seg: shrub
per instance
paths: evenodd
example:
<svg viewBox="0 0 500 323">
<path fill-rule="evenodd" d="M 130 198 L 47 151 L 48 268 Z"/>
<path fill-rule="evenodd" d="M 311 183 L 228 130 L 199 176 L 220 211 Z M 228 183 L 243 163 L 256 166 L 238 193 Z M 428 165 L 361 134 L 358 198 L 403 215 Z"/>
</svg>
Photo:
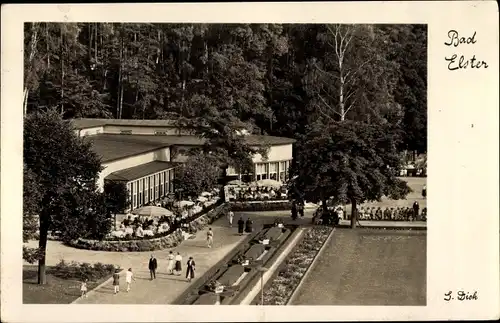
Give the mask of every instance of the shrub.
<svg viewBox="0 0 500 323">
<path fill-rule="evenodd" d="M 265 248 L 265 246 L 261 244 L 254 244 L 245 254 L 245 258 L 248 259 L 256 259 L 264 252 Z"/>
<path fill-rule="evenodd" d="M 87 279 L 91 281 L 95 281 L 105 277 L 114 273 L 115 267 L 114 265 L 110 264 L 105 265 L 101 263 L 97 263 L 92 266 L 92 265 L 88 263 L 84 263 L 70 262 L 69 264 L 62 259 L 57 265 L 50 269 L 50 273 L 55 276 L 64 279 L 75 279 L 82 280 Z"/>
<path fill-rule="evenodd" d="M 244 267 L 240 265 L 234 265 L 230 267 L 229 268 L 229 269 L 225 271 L 222 275 L 218 280 L 222 285 L 227 286 L 232 286 L 239 278 L 243 273 L 244 271 Z"/>
</svg>

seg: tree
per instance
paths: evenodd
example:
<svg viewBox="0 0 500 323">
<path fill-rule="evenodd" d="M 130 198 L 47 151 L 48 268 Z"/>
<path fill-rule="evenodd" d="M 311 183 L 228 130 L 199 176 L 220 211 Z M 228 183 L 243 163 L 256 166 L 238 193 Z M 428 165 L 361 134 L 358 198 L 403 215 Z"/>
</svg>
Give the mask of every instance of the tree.
<svg viewBox="0 0 500 323">
<path fill-rule="evenodd" d="M 345 121 L 332 123 L 324 129 L 316 128 L 309 132 L 296 148 L 302 150 L 292 167 L 292 176 L 297 176 L 293 183 L 295 191 L 303 193 L 305 198 L 312 201 L 322 201 L 325 208 L 327 199 L 331 198 L 334 203 L 348 203 L 352 204 L 351 228 L 356 227 L 357 211 L 357 205 L 366 201 L 377 201 L 384 195 L 397 200 L 404 197 L 411 191 L 406 183 L 396 177 L 401 166 L 401 160 L 397 148 L 399 137 L 398 131 L 393 126 L 386 124 L 370 124 L 362 122 Z"/>
<path fill-rule="evenodd" d="M 200 152 L 193 152 L 193 154 L 189 156 L 186 162 L 177 169 L 177 172 L 175 177 L 176 187 L 181 190 L 186 196 L 195 197 L 199 196 L 201 192 L 210 190 L 217 186 L 220 173 L 220 164 L 218 159 L 212 154 L 207 154 Z"/>
<path fill-rule="evenodd" d="M 396 85 L 398 65 L 393 61 L 388 59 L 387 36 L 378 26 L 368 25 L 337 25 L 325 25 L 323 30 L 317 34 L 318 44 L 324 49 L 308 61 L 309 72 L 304 79 L 304 86 L 312 99 L 310 104 L 314 106 L 325 123 L 349 119 L 376 122 L 380 119 L 387 119 L 387 115 L 394 116 L 400 108 L 395 102 L 393 93 Z"/>
<path fill-rule="evenodd" d="M 116 213 L 123 213 L 130 205 L 130 201 L 128 191 L 125 182 L 119 181 L 110 181 L 106 180 L 104 186 L 105 203 L 108 211 L 109 212 L 114 215 L 114 222 L 116 226 Z"/>
<path fill-rule="evenodd" d="M 38 221 L 38 216 L 40 209 L 41 195 L 39 182 L 36 176 L 25 164 L 23 168 L 24 175 L 23 178 L 23 242 L 27 242 L 30 240 L 35 239 L 39 228 Z M 33 264 L 38 258 L 39 251 L 38 248 L 29 248 L 23 245 L 23 259 Z"/>
<path fill-rule="evenodd" d="M 26 167 L 38 180 L 41 197 L 39 205 L 39 256 L 38 284 L 46 284 L 45 269 L 45 257 L 48 231 L 59 231 L 65 237 L 70 230 L 73 234 L 72 238 L 87 234 L 87 223 L 82 223 L 77 220 L 82 218 L 81 214 L 89 210 L 95 200 L 96 184 L 99 173 L 102 169 L 99 157 L 92 150 L 90 144 L 77 136 L 69 122 L 63 120 L 60 113 L 54 110 L 32 113 L 25 118 L 23 156 Z M 25 202 L 31 204 L 27 198 Z"/>
</svg>

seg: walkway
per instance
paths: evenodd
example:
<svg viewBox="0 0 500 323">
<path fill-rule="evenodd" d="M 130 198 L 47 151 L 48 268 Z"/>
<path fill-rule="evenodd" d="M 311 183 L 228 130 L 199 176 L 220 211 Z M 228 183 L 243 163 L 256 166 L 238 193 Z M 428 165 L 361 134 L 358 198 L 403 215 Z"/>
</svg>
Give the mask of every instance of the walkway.
<svg viewBox="0 0 500 323">
<path fill-rule="evenodd" d="M 124 292 L 126 288 L 124 271 L 121 275 L 120 282 L 121 293 L 113 295 L 113 288 L 110 282 L 93 291 L 89 292 L 88 298 L 78 300 L 74 303 L 103 304 L 170 304 L 191 285 L 184 279 L 185 272 L 180 276 L 166 275 L 167 257 L 169 251 L 180 252 L 183 257 L 183 269 L 189 256 L 195 257 L 197 278 L 202 276 L 206 271 L 217 263 L 243 240 L 246 236 L 239 236 L 236 232 L 236 225 L 229 229 L 226 218 L 221 218 L 210 226 L 214 232 L 214 248 L 207 248 L 205 241 L 205 230 L 197 233 L 195 238 L 184 241 L 176 248 L 150 252 L 113 252 L 95 251 L 72 248 L 55 241 L 49 241 L 47 248 L 47 265 L 51 266 L 55 265 L 62 259 L 68 262 L 75 261 L 80 262 L 112 264 L 117 265 L 124 269 L 132 268 L 136 278 L 129 293 Z M 292 222 L 289 211 L 257 212 L 235 212 L 234 225 L 241 215 L 245 219 L 249 217 L 254 221 L 254 226 L 257 231 L 263 222 L 271 223 L 276 218 L 281 218 L 286 222 L 302 225 L 310 225 L 313 211 L 306 211 L 305 217 Z M 426 224 L 415 222 L 361 221 L 362 225 L 412 226 Z M 149 281 L 148 260 L 152 252 L 158 260 L 157 280 Z M 36 246 L 37 242 L 33 240 L 29 245 Z"/>
<path fill-rule="evenodd" d="M 241 242 L 246 236 L 239 236 L 236 232 L 236 228 L 229 228 L 224 217 L 211 225 L 214 235 L 214 245 L 211 249 L 206 246 L 206 230 L 198 232 L 195 238 L 184 241 L 177 248 L 158 251 L 154 252 L 158 262 L 157 278 L 151 282 L 148 267 L 150 252 L 126 253 L 118 253 L 123 259 L 118 262 L 125 270 L 132 266 L 136 280 L 132 282 L 130 293 L 126 293 L 125 272 L 120 273 L 120 293 L 114 294 L 111 282 L 89 293 L 88 298 L 78 300 L 74 303 L 99 304 L 170 304 L 189 287 L 190 283 L 185 280 L 185 271 L 179 276 L 170 275 L 166 274 L 167 258 L 169 251 L 180 252 L 183 257 L 183 270 L 189 256 L 194 257 L 196 264 L 196 277 L 200 277 Z M 105 253 L 103 263 L 109 263 L 109 258 L 105 255 L 117 253 Z"/>
</svg>

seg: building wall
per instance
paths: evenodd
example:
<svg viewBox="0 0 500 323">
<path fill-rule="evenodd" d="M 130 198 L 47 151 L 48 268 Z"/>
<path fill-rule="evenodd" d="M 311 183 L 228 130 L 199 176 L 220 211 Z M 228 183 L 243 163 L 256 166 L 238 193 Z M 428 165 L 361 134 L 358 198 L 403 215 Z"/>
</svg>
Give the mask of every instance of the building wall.
<svg viewBox="0 0 500 323">
<path fill-rule="evenodd" d="M 167 148 L 162 148 L 155 151 L 146 153 L 139 155 L 104 163 L 103 164 L 104 170 L 100 173 L 98 183 L 99 188 L 101 191 L 104 187 L 104 179 L 110 174 L 117 171 L 137 166 L 148 163 L 154 161 L 170 161 L 170 147 L 165 147 Z"/>
<path fill-rule="evenodd" d="M 104 128 L 104 133 L 109 134 L 121 134 L 125 132 L 132 132 L 129 134 L 140 135 L 180 135 L 178 134 L 185 135 L 189 135 L 189 132 L 185 130 L 180 130 L 174 127 L 159 127 L 137 126 L 124 126 L 106 125 Z"/>
<path fill-rule="evenodd" d="M 87 128 L 79 130 L 79 135 L 82 137 L 90 135 L 94 135 L 105 132 L 102 126 L 99 127 L 97 127 Z"/>
<path fill-rule="evenodd" d="M 273 146 L 269 148 L 267 159 L 265 161 L 262 156 L 259 154 L 254 155 L 252 159 L 254 163 L 277 161 L 291 160 L 293 155 L 292 154 L 292 144 L 288 144 L 286 145 Z"/>
</svg>

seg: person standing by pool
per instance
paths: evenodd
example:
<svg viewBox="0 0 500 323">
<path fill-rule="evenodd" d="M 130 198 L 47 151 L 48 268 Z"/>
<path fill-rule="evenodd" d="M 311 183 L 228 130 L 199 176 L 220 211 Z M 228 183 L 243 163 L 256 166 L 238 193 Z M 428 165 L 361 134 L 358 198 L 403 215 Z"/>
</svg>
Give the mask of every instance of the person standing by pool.
<svg viewBox="0 0 500 323">
<path fill-rule="evenodd" d="M 418 201 L 415 201 L 413 204 L 413 219 L 416 219 L 419 213 L 419 205 Z"/>
<path fill-rule="evenodd" d="M 238 224 L 238 232 L 241 236 L 243 234 L 244 228 L 245 223 L 241 216 L 240 217 L 237 224 Z"/>
<path fill-rule="evenodd" d="M 228 218 L 229 226 L 232 227 L 233 220 L 234 216 L 234 214 L 232 210 L 229 210 L 228 214 Z"/>
<path fill-rule="evenodd" d="M 157 259 L 156 261 L 156 259 L 153 254 L 152 254 L 150 259 L 148 267 L 150 272 L 150 280 L 156 279 Z"/>
<path fill-rule="evenodd" d="M 209 230 L 207 232 L 207 244 L 208 248 L 211 248 L 213 244 L 213 232 L 211 228 L 209 228 Z"/>
<path fill-rule="evenodd" d="M 115 269 L 115 273 L 113 274 L 113 278 L 114 294 L 117 294 L 119 291 L 119 280 L 120 276 L 119 273 L 119 269 Z"/>
<path fill-rule="evenodd" d="M 251 233 L 253 230 L 253 222 L 249 219 L 251 218 L 248 218 L 245 224 L 245 232 L 247 233 Z"/>
<path fill-rule="evenodd" d="M 189 283 L 195 276 L 195 262 L 193 258 L 194 257 L 189 257 L 188 262 L 187 260 L 187 265 L 186 278 L 188 281 Z"/>
<path fill-rule="evenodd" d="M 177 254 L 175 257 L 175 267 L 176 275 L 180 276 L 180 275 L 182 271 L 182 257 L 178 251 Z"/>
<path fill-rule="evenodd" d="M 173 274 L 173 272 L 175 264 L 175 257 L 172 251 L 170 251 L 168 257 L 167 273 L 169 274 Z"/>
</svg>

